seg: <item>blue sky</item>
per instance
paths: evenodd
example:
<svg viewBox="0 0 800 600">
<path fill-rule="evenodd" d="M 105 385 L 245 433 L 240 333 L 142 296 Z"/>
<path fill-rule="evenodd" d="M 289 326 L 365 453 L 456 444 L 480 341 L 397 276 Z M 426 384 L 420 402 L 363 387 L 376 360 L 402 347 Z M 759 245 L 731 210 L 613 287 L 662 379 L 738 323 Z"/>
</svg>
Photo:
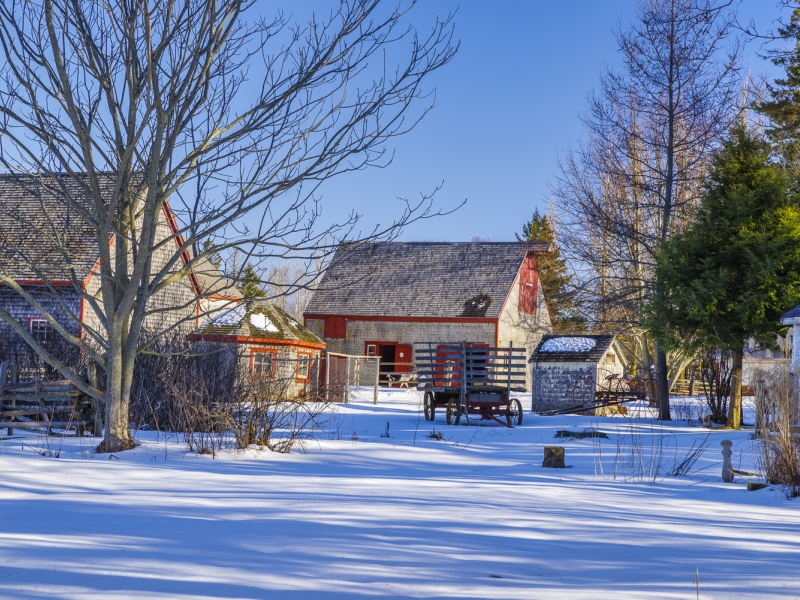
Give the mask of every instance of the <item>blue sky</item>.
<svg viewBox="0 0 800 600">
<path fill-rule="evenodd" d="M 324 222 L 352 208 L 364 215 L 363 228 L 390 221 L 402 209 L 396 197 L 415 198 L 444 182 L 435 200 L 441 208 L 453 207 L 466 198 L 467 204 L 452 215 L 415 224 L 404 231 L 400 239 L 424 241 L 463 241 L 477 236 L 494 241 L 511 240 L 536 207 L 546 211 L 548 182 L 553 180 L 558 154 L 579 141 L 582 133 L 579 116 L 605 65 L 617 63 L 612 27 L 620 19 L 625 23 L 633 16 L 634 0 L 507 1 L 453 0 L 421 1 L 409 17 L 420 30 L 428 29 L 436 17 L 457 9 L 456 32 L 462 47 L 453 62 L 430 78 L 437 91 L 437 106 L 409 135 L 393 140 L 387 148 L 396 152 L 394 162 L 386 169 L 362 171 L 335 179 L 322 186 Z M 742 21 L 753 19 L 761 29 L 767 28 L 781 14 L 775 0 L 743 0 L 738 7 Z M 756 72 L 775 73 L 771 64 L 755 56 L 758 49 L 753 43 L 745 50 L 745 66 Z"/>
</svg>

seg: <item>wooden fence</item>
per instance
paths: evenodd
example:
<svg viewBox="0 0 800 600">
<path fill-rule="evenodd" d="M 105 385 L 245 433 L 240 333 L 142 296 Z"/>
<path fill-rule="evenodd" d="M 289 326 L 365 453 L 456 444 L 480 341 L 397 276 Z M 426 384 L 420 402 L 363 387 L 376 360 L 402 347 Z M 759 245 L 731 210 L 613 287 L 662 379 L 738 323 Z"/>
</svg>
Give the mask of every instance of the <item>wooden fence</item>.
<svg viewBox="0 0 800 600">
<path fill-rule="evenodd" d="M 74 430 L 76 435 L 82 435 L 87 431 L 97 436 L 102 435 L 102 421 L 98 402 L 88 397 L 67 381 L 49 381 L 17 382 L 16 367 L 4 361 L 0 366 L 0 429 L 8 429 L 8 435 L 14 434 L 14 429 L 31 428 L 46 428 L 49 434 L 53 429 Z"/>
</svg>

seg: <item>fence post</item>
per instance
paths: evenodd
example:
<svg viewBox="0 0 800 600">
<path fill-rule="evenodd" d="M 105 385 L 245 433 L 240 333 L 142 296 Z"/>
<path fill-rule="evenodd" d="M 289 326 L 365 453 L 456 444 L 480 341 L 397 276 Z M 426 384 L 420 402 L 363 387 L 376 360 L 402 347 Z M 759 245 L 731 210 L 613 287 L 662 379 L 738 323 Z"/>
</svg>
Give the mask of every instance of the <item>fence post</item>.
<svg viewBox="0 0 800 600">
<path fill-rule="evenodd" d="M 329 354 L 326 354 L 325 361 L 325 402 L 327 403 L 329 402 L 330 378 L 330 360 L 331 358 Z"/>
<path fill-rule="evenodd" d="M 374 399 L 374 405 L 378 405 L 378 393 L 380 370 L 380 358 L 375 357 L 375 376 Z"/>
<path fill-rule="evenodd" d="M 344 403 L 349 403 L 349 391 L 350 369 L 350 358 L 351 357 L 347 356 L 345 366 L 345 377 L 343 395 Z"/>
<path fill-rule="evenodd" d="M 0 386 L 3 386 L 7 384 L 8 368 L 9 362 L 7 360 L 0 363 Z M 0 411 L 4 410 L 5 408 L 2 398 L 5 392 L 2 390 L 0 390 Z"/>
<path fill-rule="evenodd" d="M 18 383 L 17 372 L 18 374 L 17 365 L 13 363 L 9 365 L 7 376 L 7 383 L 14 384 Z M 14 434 L 14 430 L 12 426 L 7 429 L 7 434 L 9 437 Z M 8 403 L 13 408 L 16 404 L 16 400 L 13 400 Z M 13 422 L 14 416 L 9 419 Z"/>
<path fill-rule="evenodd" d="M 510 342 L 509 345 L 508 357 L 507 370 L 507 393 L 510 394 L 511 390 L 510 391 L 511 381 L 511 371 L 513 355 L 513 342 Z"/>
</svg>

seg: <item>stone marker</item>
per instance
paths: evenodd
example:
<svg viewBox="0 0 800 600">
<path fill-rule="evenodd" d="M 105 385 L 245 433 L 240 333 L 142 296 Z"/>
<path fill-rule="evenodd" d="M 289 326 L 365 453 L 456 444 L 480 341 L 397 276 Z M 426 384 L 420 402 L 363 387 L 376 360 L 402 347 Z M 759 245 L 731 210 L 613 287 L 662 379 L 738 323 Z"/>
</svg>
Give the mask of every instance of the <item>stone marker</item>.
<svg viewBox="0 0 800 600">
<path fill-rule="evenodd" d="M 564 447 L 556 446 L 544 446 L 544 454 L 543 467 L 554 468 L 565 468 L 565 451 Z"/>
<path fill-rule="evenodd" d="M 723 448 L 722 453 L 723 457 L 722 476 L 723 481 L 729 483 L 734 481 L 734 474 L 732 470 L 732 466 L 731 459 L 732 453 L 731 449 L 732 441 L 728 440 L 722 440 L 720 443 Z"/>
</svg>

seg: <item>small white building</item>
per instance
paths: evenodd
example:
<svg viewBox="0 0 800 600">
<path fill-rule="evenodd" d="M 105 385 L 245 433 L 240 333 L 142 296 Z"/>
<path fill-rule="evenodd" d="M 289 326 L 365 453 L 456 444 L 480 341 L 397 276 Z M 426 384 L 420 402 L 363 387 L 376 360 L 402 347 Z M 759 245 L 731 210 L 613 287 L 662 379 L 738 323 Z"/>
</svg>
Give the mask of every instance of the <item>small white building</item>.
<svg viewBox="0 0 800 600">
<path fill-rule="evenodd" d="M 532 411 L 537 412 L 561 409 L 588 404 L 594 400 L 597 391 L 620 389 L 627 365 L 621 346 L 613 335 L 544 335 L 535 349 L 529 361 L 532 366 Z"/>
<path fill-rule="evenodd" d="M 791 369 L 793 373 L 800 373 L 800 304 L 786 313 L 781 318 L 781 323 L 786 326 L 790 326 L 791 328 L 786 337 L 788 347 L 785 351 L 787 355 L 790 355 L 791 365 Z"/>
</svg>

